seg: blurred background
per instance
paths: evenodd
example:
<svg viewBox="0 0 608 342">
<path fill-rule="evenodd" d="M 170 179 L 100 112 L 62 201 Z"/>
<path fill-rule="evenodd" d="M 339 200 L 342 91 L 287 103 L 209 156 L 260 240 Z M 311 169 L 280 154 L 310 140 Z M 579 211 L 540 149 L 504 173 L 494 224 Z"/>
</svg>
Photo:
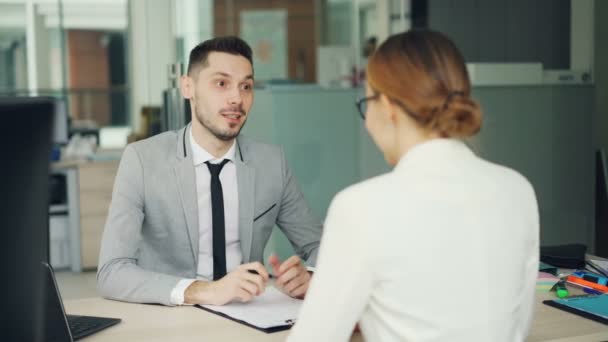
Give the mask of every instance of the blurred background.
<svg viewBox="0 0 608 342">
<path fill-rule="evenodd" d="M 62 109 L 56 124 L 51 182 L 50 229 L 51 262 L 56 268 L 77 272 L 96 269 L 100 240 L 121 149 L 129 142 L 180 127 L 189 121 L 188 106 L 179 95 L 176 81 L 185 68 L 190 50 L 201 41 L 220 35 L 239 35 L 253 47 L 256 76 L 255 104 L 243 134 L 284 147 L 288 161 L 315 213 L 323 219 L 332 197 L 348 185 L 390 170 L 366 133 L 353 103 L 363 94 L 367 57 L 387 36 L 413 28 L 428 27 L 449 34 L 463 51 L 474 87 L 474 96 L 481 104 L 485 114 L 481 133 L 467 142 L 481 156 L 516 169 L 533 183 L 540 203 L 542 245 L 582 243 L 597 255 L 608 257 L 608 211 L 605 150 L 608 146 L 608 45 L 600 43 L 608 34 L 608 0 L 139 0 L 0 0 L 0 96 L 52 95 Z M 288 242 L 277 230 L 266 249 L 285 257 L 293 253 Z M 94 277 L 84 281 L 93 285 Z"/>
</svg>

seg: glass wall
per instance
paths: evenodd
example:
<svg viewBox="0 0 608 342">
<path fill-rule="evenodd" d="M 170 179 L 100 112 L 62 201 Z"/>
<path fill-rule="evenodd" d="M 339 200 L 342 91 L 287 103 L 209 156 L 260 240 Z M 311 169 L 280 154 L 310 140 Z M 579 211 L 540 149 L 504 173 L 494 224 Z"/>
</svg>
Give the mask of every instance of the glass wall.
<svg viewBox="0 0 608 342">
<path fill-rule="evenodd" d="M 256 84 L 255 102 L 243 134 L 260 141 L 282 146 L 289 164 L 315 214 L 324 219 L 331 199 L 343 188 L 360 180 L 362 176 L 378 170 L 384 171 L 388 168 L 365 132 L 354 105 L 357 95 L 362 93 L 367 58 L 381 39 L 381 27 L 385 26 L 383 36 L 390 34 L 390 26 L 395 30 L 403 28 L 404 15 L 389 19 L 392 10 L 406 9 L 409 13 L 409 0 L 316 0 L 304 1 L 282 0 L 207 0 L 201 1 L 175 0 L 176 56 L 180 62 L 186 64 L 189 50 L 203 40 L 217 36 L 238 35 L 253 47 Z M 293 253 L 287 239 L 276 230 L 266 250 L 267 254 L 274 252 L 283 258 Z M 372 160 L 380 164 L 375 166 L 367 165 Z"/>
<path fill-rule="evenodd" d="M 257 79 L 265 84 L 288 84 L 317 83 L 323 86 L 348 88 L 360 85 L 367 55 L 377 39 L 378 13 L 376 0 L 317 0 L 303 1 L 281 0 L 204 0 L 200 1 L 188 0 L 173 0 L 175 8 L 176 36 L 176 55 L 179 62 L 186 64 L 189 51 L 198 43 L 213 36 L 237 35 L 249 42 L 254 51 L 254 61 Z"/>
<path fill-rule="evenodd" d="M 122 126 L 130 124 L 130 116 L 128 104 L 129 92 L 126 63 L 127 0 L 93 0 L 84 2 L 76 0 L 8 0 L 0 3 L 0 96 L 52 96 L 66 101 L 72 131 L 84 130 L 93 131 L 105 126 Z"/>
</svg>

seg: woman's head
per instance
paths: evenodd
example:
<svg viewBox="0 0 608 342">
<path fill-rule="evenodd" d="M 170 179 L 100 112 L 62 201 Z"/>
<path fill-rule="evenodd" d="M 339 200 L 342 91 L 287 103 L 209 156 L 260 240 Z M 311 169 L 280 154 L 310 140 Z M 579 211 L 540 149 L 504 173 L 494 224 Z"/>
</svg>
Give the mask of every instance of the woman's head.
<svg viewBox="0 0 608 342">
<path fill-rule="evenodd" d="M 370 58 L 367 68 L 367 95 L 370 99 L 367 108 L 366 127 L 390 164 L 395 164 L 408 149 L 415 144 L 435 137 L 460 138 L 471 136 L 478 132 L 481 125 L 482 115 L 478 104 L 470 98 L 471 87 L 463 57 L 452 41 L 441 33 L 428 30 L 412 30 L 389 37 Z"/>
</svg>

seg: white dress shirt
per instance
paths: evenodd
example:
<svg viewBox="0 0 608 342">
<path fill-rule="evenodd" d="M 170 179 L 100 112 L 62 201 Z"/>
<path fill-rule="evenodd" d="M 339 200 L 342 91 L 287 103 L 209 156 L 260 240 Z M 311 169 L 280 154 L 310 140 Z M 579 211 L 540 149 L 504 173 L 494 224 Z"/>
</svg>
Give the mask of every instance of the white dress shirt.
<svg viewBox="0 0 608 342">
<path fill-rule="evenodd" d="M 193 162 L 195 169 L 196 190 L 197 196 L 199 232 L 199 250 L 197 270 L 197 279 L 211 281 L 213 276 L 212 231 L 211 198 L 210 185 L 211 177 L 206 162 L 214 164 L 220 163 L 225 159 L 231 160 L 222 167 L 219 177 L 222 185 L 224 204 L 226 250 L 226 260 L 227 272 L 231 272 L 242 263 L 242 254 L 240 246 L 238 223 L 239 216 L 238 211 L 238 193 L 235 161 L 236 144 L 233 144 L 223 157 L 217 159 L 195 142 L 194 138 L 190 129 L 189 139 L 193 156 Z M 182 279 L 171 292 L 171 302 L 175 305 L 183 305 L 185 291 L 196 279 Z"/>
<path fill-rule="evenodd" d="M 483 160 L 474 155 L 463 142 L 455 140 L 437 139 L 415 146 L 403 157 L 393 171 L 350 187 L 338 194 L 331 204 L 326 221 L 316 271 L 298 319 L 287 341 L 347 341 L 358 321 L 366 341 L 485 341 L 502 342 L 523 341 L 527 336 L 533 312 L 535 283 L 538 270 L 539 232 L 538 208 L 533 189 L 525 178 L 513 170 Z"/>
</svg>

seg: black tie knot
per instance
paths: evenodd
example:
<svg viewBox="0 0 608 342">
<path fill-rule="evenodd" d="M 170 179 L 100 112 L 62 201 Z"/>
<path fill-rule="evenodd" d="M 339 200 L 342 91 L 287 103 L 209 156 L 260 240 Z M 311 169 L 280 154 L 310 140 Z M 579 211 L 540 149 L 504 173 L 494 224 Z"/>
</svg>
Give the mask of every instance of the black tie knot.
<svg viewBox="0 0 608 342">
<path fill-rule="evenodd" d="M 229 159 L 224 159 L 221 163 L 215 164 L 210 163 L 209 161 L 205 162 L 207 165 L 210 173 L 212 177 L 219 177 L 219 175 L 222 169 L 227 162 L 229 162 Z"/>
</svg>

